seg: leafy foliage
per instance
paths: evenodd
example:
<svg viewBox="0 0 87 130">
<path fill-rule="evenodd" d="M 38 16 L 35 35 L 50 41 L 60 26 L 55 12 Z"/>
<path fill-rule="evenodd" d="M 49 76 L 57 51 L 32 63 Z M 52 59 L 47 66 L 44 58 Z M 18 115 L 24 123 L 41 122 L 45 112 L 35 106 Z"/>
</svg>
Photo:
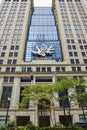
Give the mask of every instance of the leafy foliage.
<svg viewBox="0 0 87 130">
<path fill-rule="evenodd" d="M 31 100 L 32 101 L 36 104 L 34 105 L 41 105 L 46 108 L 48 108 L 44 102 L 42 103 L 44 104 L 39 104 L 41 99 L 48 99 L 46 100 L 50 101 L 49 109 L 51 109 L 51 106 L 54 110 L 54 104 L 52 104 L 52 101 L 56 101 L 56 102 L 61 100 L 62 101 L 64 102 L 65 99 L 68 99 L 69 103 L 69 107 L 68 105 L 69 111 L 69 116 L 70 114 L 70 113 L 72 105 L 75 106 L 77 102 L 84 98 L 87 99 L 87 93 L 85 93 L 79 90 L 77 94 L 76 90 L 76 86 L 79 86 L 85 89 L 87 86 L 85 84 L 85 79 L 84 81 L 83 77 L 74 78 L 70 77 L 57 77 L 55 83 L 53 84 L 41 84 L 31 85 L 25 88 L 22 94 L 22 96 L 24 96 L 22 103 L 20 104 L 20 108 L 24 107 L 27 102 Z M 67 91 L 71 91 L 70 92 L 69 94 L 63 94 L 63 96 L 57 96 L 60 92 L 62 93 L 67 90 Z M 65 116 L 65 106 L 61 107 L 63 108 L 64 114 Z M 73 105 L 72 103 L 73 101 Z M 58 94 L 55 94 L 56 93 Z"/>
<path fill-rule="evenodd" d="M 36 127 L 31 123 L 33 122 L 29 122 L 26 126 L 19 126 L 14 130 L 36 130 Z"/>
<path fill-rule="evenodd" d="M 15 128 L 14 122 L 8 122 L 7 124 L 3 126 L 4 125 L 0 125 L 0 130 L 14 130 Z"/>
<path fill-rule="evenodd" d="M 1 125 L 0 128 L 0 130 L 7 130 L 6 127 Z"/>
<path fill-rule="evenodd" d="M 36 101 L 36 102 L 43 98 L 50 100 L 54 98 L 53 87 L 51 84 L 40 84 L 38 85 L 33 85 L 26 88 L 24 90 L 22 94 L 22 96 L 24 96 L 22 103 L 20 103 L 20 106 L 21 108 L 24 107 L 27 102 L 28 101 L 32 100 L 30 101 Z"/>
</svg>

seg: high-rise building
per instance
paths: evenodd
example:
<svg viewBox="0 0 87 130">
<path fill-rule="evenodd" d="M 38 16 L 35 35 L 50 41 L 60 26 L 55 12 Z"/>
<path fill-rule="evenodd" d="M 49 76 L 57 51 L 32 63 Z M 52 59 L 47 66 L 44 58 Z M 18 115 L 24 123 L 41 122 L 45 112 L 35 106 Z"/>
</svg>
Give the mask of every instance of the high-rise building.
<svg viewBox="0 0 87 130">
<path fill-rule="evenodd" d="M 59 76 L 74 77 L 78 77 L 82 76 L 87 81 L 87 0 L 52 0 L 52 7 L 34 7 L 34 0 L 3 0 L 0 7 L 0 123 L 4 124 L 6 120 L 15 121 L 16 125 L 26 124 L 29 120 L 33 122 L 34 125 L 52 125 L 52 120 L 57 122 L 62 121 L 63 110 L 59 109 L 62 103 L 53 103 L 57 106 L 55 110 L 52 109 L 51 114 L 50 112 L 44 113 L 46 116 L 39 115 L 39 107 L 37 107 L 31 102 L 27 104 L 25 109 L 20 110 L 18 104 L 22 101 L 23 97 L 21 94 L 24 88 L 31 84 L 28 77 L 30 71 L 33 70 L 33 79 L 32 84 L 45 83 L 55 83 L 55 77 Z M 81 107 L 77 104 L 71 110 L 72 117 L 72 122 L 79 121 L 83 121 L 84 117 Z M 86 105 L 84 108 L 85 113 L 87 113 Z M 66 115 L 68 115 L 68 108 L 66 108 Z M 87 114 L 85 115 L 85 119 L 87 122 Z M 7 117 L 6 119 L 6 113 L 9 109 Z M 66 106 L 68 106 L 68 101 L 66 101 Z M 55 114 L 55 118 L 54 116 L 53 112 Z"/>
</svg>

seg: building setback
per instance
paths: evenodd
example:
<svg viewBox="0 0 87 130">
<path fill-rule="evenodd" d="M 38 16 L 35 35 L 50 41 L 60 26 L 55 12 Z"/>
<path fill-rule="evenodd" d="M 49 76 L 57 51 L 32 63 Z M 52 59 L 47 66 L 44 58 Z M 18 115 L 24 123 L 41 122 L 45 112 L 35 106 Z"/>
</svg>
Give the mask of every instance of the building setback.
<svg viewBox="0 0 87 130">
<path fill-rule="evenodd" d="M 35 125 L 42 125 L 41 118 L 38 112 L 38 108 L 31 102 L 27 105 L 25 109 L 20 110 L 18 105 L 22 100 L 23 97 L 21 95 L 23 89 L 31 84 L 28 77 L 30 71 L 33 70 L 33 79 L 32 84 L 45 83 L 55 83 L 55 77 L 60 77 L 64 76 L 69 77 L 77 77 L 82 76 L 87 81 L 87 0 L 72 0 L 52 0 L 52 7 L 34 7 L 34 0 L 3 0 L 0 7 L 0 124 L 4 124 L 6 120 L 7 102 L 10 97 L 8 120 L 13 121 L 18 125 L 25 124 L 30 120 Z M 51 110 L 52 119 L 49 112 L 47 114 L 45 118 L 45 125 L 53 125 L 52 120 L 55 122 L 59 122 L 63 114 L 63 109 L 54 110 L 56 111 Z M 72 116 L 72 122 L 80 121 L 84 119 L 82 109 L 78 104 L 71 109 Z M 60 107 L 60 103 L 54 102 L 54 106 Z M 87 114 L 87 109 L 85 105 L 84 109 Z M 65 114 L 68 115 L 68 108 Z M 55 111 L 55 117 L 52 115 Z M 87 115 L 85 115 L 86 120 L 87 122 Z"/>
</svg>

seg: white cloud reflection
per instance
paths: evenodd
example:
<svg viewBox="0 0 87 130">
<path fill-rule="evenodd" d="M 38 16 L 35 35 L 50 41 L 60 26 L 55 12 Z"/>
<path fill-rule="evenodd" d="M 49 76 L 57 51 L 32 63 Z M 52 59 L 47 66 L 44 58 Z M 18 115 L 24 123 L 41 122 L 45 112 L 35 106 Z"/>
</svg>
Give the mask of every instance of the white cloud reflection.
<svg viewBox="0 0 87 130">
<path fill-rule="evenodd" d="M 52 5 L 52 0 L 34 0 L 34 6 L 39 6 L 43 7 L 44 6 L 48 7 Z"/>
</svg>

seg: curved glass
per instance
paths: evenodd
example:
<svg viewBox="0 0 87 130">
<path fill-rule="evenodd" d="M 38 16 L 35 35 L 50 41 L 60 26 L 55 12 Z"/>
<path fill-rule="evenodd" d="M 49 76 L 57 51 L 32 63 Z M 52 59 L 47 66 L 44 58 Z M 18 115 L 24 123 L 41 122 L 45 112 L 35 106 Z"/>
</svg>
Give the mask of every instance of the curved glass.
<svg viewBox="0 0 87 130">
<path fill-rule="evenodd" d="M 26 49 L 25 61 L 32 61 L 34 59 L 42 58 L 42 57 L 46 59 L 54 59 L 58 61 L 62 61 L 62 57 L 61 48 L 58 32 L 57 27 L 55 21 L 54 13 L 53 12 L 53 8 L 49 7 L 37 7 L 33 8 L 33 10 L 31 19 L 31 23 L 29 27 L 28 40 L 27 38 Z M 41 50 L 43 46 L 45 46 L 45 50 L 49 51 L 49 53 L 43 54 L 46 56 L 39 55 L 39 51 Z M 34 51 L 35 53 L 32 52 Z M 50 48 L 50 52 L 49 50 Z"/>
</svg>

